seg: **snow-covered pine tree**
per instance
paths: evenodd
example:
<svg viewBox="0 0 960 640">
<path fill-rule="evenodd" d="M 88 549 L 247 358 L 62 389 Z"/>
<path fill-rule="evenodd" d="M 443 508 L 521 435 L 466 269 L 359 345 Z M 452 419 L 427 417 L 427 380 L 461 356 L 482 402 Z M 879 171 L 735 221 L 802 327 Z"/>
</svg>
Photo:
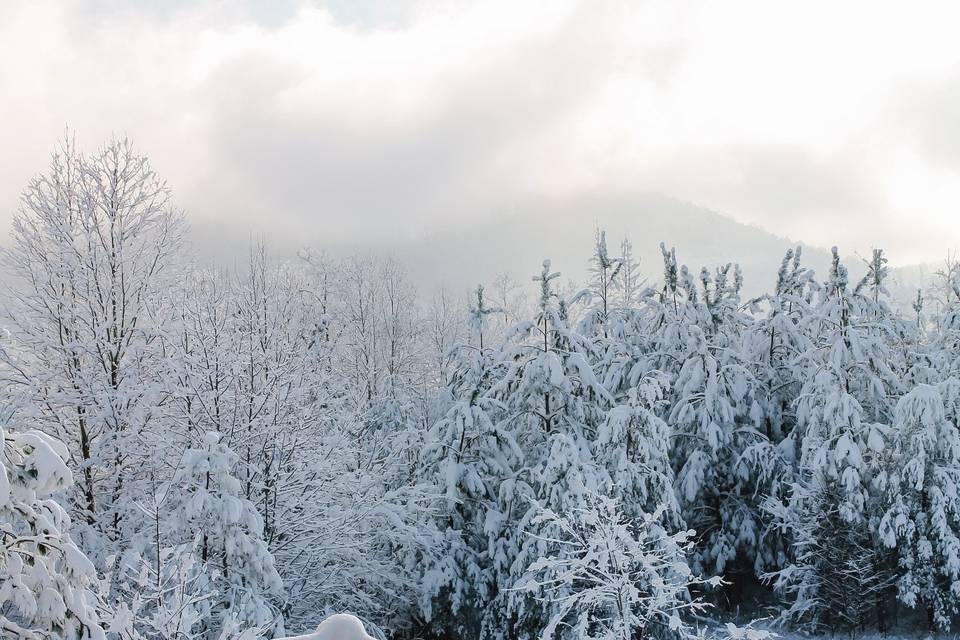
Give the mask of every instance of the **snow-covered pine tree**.
<svg viewBox="0 0 960 640">
<path fill-rule="evenodd" d="M 685 524 L 698 532 L 697 544 L 692 563 L 695 572 L 730 577 L 737 589 L 752 574 L 761 536 L 759 487 L 768 479 L 767 457 L 743 454 L 769 442 L 759 429 L 762 425 L 760 408 L 754 400 L 755 382 L 743 354 L 743 336 L 748 320 L 740 310 L 739 297 L 742 281 L 738 267 L 728 264 L 711 273 L 702 269 L 699 293 L 685 267 L 678 268 L 675 253 L 664 250 L 666 286 L 653 315 L 658 321 L 652 337 L 660 353 L 659 362 L 675 375 L 667 418 L 671 431 L 675 488 Z"/>
<path fill-rule="evenodd" d="M 815 373 L 806 381 L 798 401 L 798 428 L 793 432 L 801 450 L 800 472 L 809 478 L 838 485 L 844 498 L 839 506 L 840 515 L 850 523 L 864 522 L 869 494 L 868 458 L 882 450 L 884 429 L 882 423 L 869 421 L 871 417 L 878 421 L 889 417 L 887 388 L 896 385 L 895 377 L 890 372 L 890 353 L 880 335 L 869 330 L 873 317 L 861 317 L 861 297 L 849 292 L 847 271 L 834 248 L 832 267 L 815 318 L 818 342 L 806 357 Z M 873 409 L 873 417 L 867 413 L 868 407 Z"/>
<path fill-rule="evenodd" d="M 491 388 L 504 367 L 484 341 L 488 317 L 501 311 L 487 305 L 481 285 L 469 310 L 471 341 L 478 346 L 461 345 L 457 350 L 454 370 L 446 390 L 449 406 L 445 415 L 433 425 L 426 439 L 423 471 L 428 490 L 440 498 L 435 519 L 444 549 L 430 556 L 435 562 L 424 569 L 423 587 L 426 598 L 422 607 L 433 628 L 455 636 L 478 636 L 485 609 L 495 592 L 496 580 L 490 560 L 491 548 L 486 528 L 488 523 L 504 521 L 499 499 L 500 484 L 510 477 L 522 457 L 510 431 L 504 428 L 504 405 L 491 394 Z"/>
<path fill-rule="evenodd" d="M 70 537 L 70 518 L 54 497 L 71 486 L 72 475 L 66 464 L 69 454 L 64 443 L 35 430 L 17 432 L 0 427 L 0 569 L 0 636 L 28 640 L 104 640 L 105 634 L 97 608 L 97 576 L 93 565 Z"/>
<path fill-rule="evenodd" d="M 949 378 L 937 386 L 919 384 L 899 400 L 889 443 L 884 452 L 882 469 L 875 482 L 882 492 L 881 502 L 883 510 L 877 526 L 880 539 L 898 558 L 897 594 L 901 602 L 912 608 L 925 610 L 930 628 L 948 630 L 960 607 L 960 467 L 960 433 L 953 421 L 960 398 L 960 380 Z M 951 418 L 946 417 L 945 398 L 951 408 Z"/>
<path fill-rule="evenodd" d="M 771 442 L 778 443 L 792 432 L 796 423 L 794 405 L 805 377 L 801 358 L 811 350 L 812 339 L 809 334 L 811 306 L 819 286 L 814 277 L 813 271 L 801 265 L 801 246 L 787 251 L 780 266 L 773 292 L 750 301 L 749 305 L 756 318 L 747 329 L 747 347 L 758 385 L 755 395 L 756 401 L 762 404 L 764 412 L 764 431 Z"/>
<path fill-rule="evenodd" d="M 818 620 L 863 597 L 854 580 L 837 578 L 834 572 L 840 569 L 863 571 L 868 567 L 863 557 L 869 556 L 872 574 L 857 577 L 877 586 L 872 596 L 880 618 L 888 584 L 889 558 L 871 530 L 870 523 L 877 507 L 871 489 L 888 428 L 884 423 L 890 416 L 890 396 L 900 387 L 894 370 L 897 361 L 884 338 L 891 334 L 884 325 L 885 318 L 873 303 L 873 292 L 881 293 L 875 277 L 868 296 L 848 289 L 848 273 L 834 247 L 830 275 L 812 319 L 815 344 L 803 358 L 811 373 L 804 384 L 797 402 L 797 426 L 791 435 L 800 451 L 797 482 L 789 498 L 792 536 L 811 541 L 803 545 L 795 541 L 793 547 L 814 550 L 796 555 L 779 574 L 776 586 L 780 592 L 796 598 L 812 590 L 821 592 L 817 599 L 805 598 L 800 606 L 795 602 L 785 615 Z M 771 510 L 782 521 L 786 512 L 772 499 Z M 823 593 L 827 582 L 832 586 L 829 598 Z M 856 615 L 857 621 L 847 620 L 851 624 L 861 624 L 863 616 Z M 830 562 L 823 563 L 824 553 L 828 548 Z"/>
<path fill-rule="evenodd" d="M 494 527 L 488 527 L 488 535 L 498 540 L 493 559 L 498 581 L 498 594 L 484 621 L 484 631 L 494 637 L 534 637 L 550 614 L 549 603 L 539 603 L 525 594 L 511 590 L 531 562 L 549 553 L 549 543 L 542 538 L 517 532 L 536 533 L 535 517 L 541 506 L 560 513 L 581 507 L 586 492 L 597 489 L 602 481 L 600 471 L 593 458 L 591 440 L 612 401 L 611 395 L 598 383 L 591 366 L 591 342 L 570 328 L 567 303 L 554 291 L 552 283 L 560 274 L 551 271 L 549 260 L 545 260 L 541 274 L 533 278 L 539 285 L 539 312 L 535 319 L 521 324 L 510 334 L 501 356 L 510 366 L 494 387 L 494 392 L 503 395 L 513 439 L 524 453 L 523 464 L 500 487 L 500 498 L 506 516 Z"/>
<path fill-rule="evenodd" d="M 631 391 L 637 388 L 643 378 L 649 374 L 658 379 L 657 371 L 650 364 L 649 320 L 646 307 L 649 300 L 642 298 L 643 294 L 652 295 L 652 290 L 640 291 L 641 281 L 629 242 L 625 241 L 622 249 L 626 252 L 623 258 L 609 258 L 604 237 L 599 235 L 595 244 L 594 256 L 591 261 L 592 277 L 588 288 L 576 296 L 578 300 L 588 300 L 589 304 L 577 326 L 577 331 L 591 341 L 591 362 L 597 377 L 612 396 L 619 402 L 627 402 Z"/>
<path fill-rule="evenodd" d="M 473 335 L 471 339 L 475 336 L 477 345 L 480 351 L 483 352 L 485 348 L 484 339 L 488 331 L 488 325 L 487 320 L 489 316 L 500 314 L 504 314 L 505 310 L 501 307 L 495 306 L 490 306 L 487 302 L 483 285 L 479 285 L 474 293 L 475 299 L 470 306 L 468 314 L 468 323 Z"/>
<path fill-rule="evenodd" d="M 740 455 L 742 468 L 752 476 L 753 490 L 762 503 L 765 496 L 785 497 L 794 478 L 797 456 L 794 440 L 790 436 L 796 427 L 796 401 L 807 375 L 802 359 L 810 350 L 813 343 L 809 334 L 811 305 L 819 288 L 812 270 L 801 265 L 801 246 L 787 251 L 779 268 L 773 292 L 749 301 L 753 319 L 744 330 L 744 347 L 756 385 L 753 394 L 754 409 L 760 421 L 752 443 L 748 443 Z M 764 526 L 752 559 L 756 576 L 782 567 L 787 560 L 786 545 L 779 528 Z M 765 521 L 769 519 L 764 510 L 759 517 Z"/>
<path fill-rule="evenodd" d="M 892 423 L 895 398 L 903 392 L 906 373 L 915 354 L 911 352 L 918 343 L 918 336 L 911 323 L 894 314 L 888 303 L 889 293 L 885 285 L 890 272 L 886 265 L 888 261 L 882 249 L 873 249 L 871 260 L 864 260 L 867 271 L 854 289 L 850 309 L 856 316 L 850 320 L 859 330 L 848 334 L 854 356 L 862 360 L 863 380 L 860 386 L 859 396 L 869 417 L 875 421 L 887 424 Z"/>
<path fill-rule="evenodd" d="M 598 429 L 593 443 L 595 460 L 603 469 L 604 483 L 626 517 L 640 520 L 657 511 L 663 518 L 661 524 L 670 531 L 682 529 L 683 523 L 674 488 L 673 470 L 670 463 L 670 428 L 660 417 L 669 383 L 664 375 L 654 373 L 645 377 L 626 393 L 626 399 L 609 410 Z"/>
<path fill-rule="evenodd" d="M 678 263 L 675 248 L 668 251 L 662 242 L 660 247 L 664 262 L 664 282 L 654 298 L 648 299 L 649 317 L 647 321 L 650 333 L 649 360 L 647 370 L 658 370 L 675 374 L 679 371 L 691 337 L 690 332 L 695 328 L 702 332 L 711 322 L 709 315 L 700 301 L 695 283 L 686 266 Z"/>
<path fill-rule="evenodd" d="M 841 513 L 839 505 L 844 497 L 837 484 L 808 484 L 794 483 L 787 503 L 771 497 L 766 505 L 783 537 L 791 541 L 792 562 L 780 570 L 766 574 L 766 578 L 787 602 L 779 614 L 780 621 L 813 633 L 853 632 L 883 622 L 874 616 L 878 600 L 882 602 L 889 596 L 893 576 L 885 569 L 885 558 L 868 526 L 852 526 Z"/>
<path fill-rule="evenodd" d="M 615 290 L 614 298 L 619 309 L 631 309 L 637 306 L 640 302 L 645 280 L 641 272 L 639 259 L 634 256 L 633 245 L 627 236 L 621 242 L 619 253 L 621 266 L 618 277 L 614 280 Z"/>
<path fill-rule="evenodd" d="M 938 342 L 940 335 L 932 325 L 929 310 L 931 301 L 930 292 L 919 288 L 910 304 L 911 316 L 898 317 L 902 328 L 903 338 L 899 341 L 903 360 L 903 388 L 908 389 L 919 384 L 935 384 L 943 379 L 938 369 L 943 361 Z"/>
<path fill-rule="evenodd" d="M 216 590 L 218 601 L 212 604 L 208 629 L 217 632 L 225 620 L 233 618 L 251 626 L 282 633 L 283 621 L 276 606 L 283 592 L 283 585 L 263 537 L 263 521 L 252 503 L 244 497 L 242 483 L 234 474 L 240 458 L 224 444 L 219 433 L 207 432 L 196 446 L 185 452 L 179 477 L 180 503 L 174 512 L 177 529 L 190 537 L 184 542 L 195 542 L 201 560 Z"/>
<path fill-rule="evenodd" d="M 724 363 L 705 335 L 694 327 L 691 332 L 687 354 L 674 386 L 675 400 L 669 416 L 674 444 L 672 457 L 676 475 L 676 489 L 687 525 L 699 531 L 698 550 L 694 560 L 695 570 L 722 576 L 745 544 L 752 549 L 759 535 L 752 507 L 741 499 L 741 474 L 737 468 L 743 430 L 753 431 L 753 426 L 745 423 L 743 407 L 748 405 L 752 379 L 745 367 L 735 361 Z"/>
<path fill-rule="evenodd" d="M 595 334 L 605 339 L 609 338 L 609 326 L 610 316 L 615 306 L 614 297 L 616 289 L 616 284 L 623 265 L 623 259 L 618 257 L 611 257 L 607 248 L 606 235 L 605 231 L 597 230 L 595 234 L 594 251 L 590 266 L 590 280 L 588 290 L 590 296 L 596 298 L 596 302 L 587 312 L 580 329 L 584 334 L 589 335 Z"/>
<path fill-rule="evenodd" d="M 578 330 L 591 339 L 593 367 L 613 401 L 592 436 L 593 456 L 601 471 L 603 490 L 617 501 L 626 517 L 639 522 L 655 511 L 660 514 L 662 526 L 672 532 L 684 528 L 674 488 L 674 476 L 670 461 L 670 429 L 661 416 L 669 410 L 670 376 L 650 367 L 647 315 L 650 298 L 639 298 L 639 278 L 629 242 L 623 241 L 624 257 L 618 259 L 615 288 L 629 283 L 629 295 L 604 312 L 597 288 L 604 282 L 595 276 L 591 284 L 593 309 L 588 310 Z M 593 318 L 606 316 L 606 335 L 598 335 Z M 603 243 L 598 243 L 594 259 L 594 273 L 602 263 L 599 257 L 605 254 Z"/>
<path fill-rule="evenodd" d="M 605 358 L 606 371 L 604 379 L 609 388 L 626 389 L 649 373 L 660 372 L 670 377 L 671 381 L 675 381 L 688 356 L 692 345 L 702 342 L 712 322 L 709 312 L 702 303 L 695 283 L 686 266 L 678 263 L 675 249 L 668 250 L 662 242 L 660 247 L 664 263 L 663 285 L 657 290 L 648 290 L 640 310 L 631 324 L 631 333 L 645 335 L 643 342 L 634 342 L 629 346 L 630 357 L 617 362 L 610 358 Z M 675 388 L 671 390 L 665 410 L 665 418 L 675 402 Z"/>
<path fill-rule="evenodd" d="M 858 283 L 853 292 L 857 295 L 865 295 L 879 307 L 882 297 L 889 296 L 889 292 L 886 287 L 886 280 L 889 275 L 888 261 L 882 249 L 874 248 L 870 260 L 863 260 L 867 269 L 866 273 Z"/>
</svg>

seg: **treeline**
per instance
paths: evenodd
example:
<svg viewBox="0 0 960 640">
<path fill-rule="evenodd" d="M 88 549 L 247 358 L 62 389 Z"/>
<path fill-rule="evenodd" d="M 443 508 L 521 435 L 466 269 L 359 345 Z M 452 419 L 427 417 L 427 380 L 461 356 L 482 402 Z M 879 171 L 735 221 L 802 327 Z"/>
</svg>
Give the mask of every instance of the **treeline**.
<svg viewBox="0 0 960 640">
<path fill-rule="evenodd" d="M 421 299 L 398 264 L 379 258 L 333 260 L 309 250 L 282 264 L 255 245 L 242 267 L 226 270 L 199 267 L 184 246 L 185 221 L 148 162 L 122 140 L 87 156 L 66 142 L 26 191 L 2 260 L 11 283 L 1 353 L 5 481 L 0 483 L 0 628 L 45 637 L 199 638 L 270 637 L 310 629 L 327 613 L 350 611 L 397 637 L 509 639 L 691 637 L 706 604 L 730 610 L 760 592 L 786 624 L 815 631 L 885 629 L 904 613 L 942 630 L 955 625 L 960 601 L 960 266 L 948 262 L 934 291 L 919 292 L 907 316 L 888 306 L 886 257 L 875 250 L 860 281 L 851 283 L 836 251 L 825 278 L 804 267 L 799 250 L 788 252 L 767 296 L 744 301 L 736 264 L 692 273 L 664 246 L 662 274 L 645 282 L 626 241 L 613 256 L 598 232 L 586 289 L 561 289 L 548 260 L 526 288 L 504 276 L 463 301 L 443 292 Z"/>
</svg>

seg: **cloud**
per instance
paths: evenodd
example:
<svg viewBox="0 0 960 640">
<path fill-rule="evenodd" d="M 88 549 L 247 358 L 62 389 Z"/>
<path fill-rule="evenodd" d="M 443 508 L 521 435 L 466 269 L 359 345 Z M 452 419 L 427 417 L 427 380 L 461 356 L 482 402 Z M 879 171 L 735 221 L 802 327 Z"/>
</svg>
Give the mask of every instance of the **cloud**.
<svg viewBox="0 0 960 640">
<path fill-rule="evenodd" d="M 425 74 L 415 69 L 408 83 L 422 85 L 408 97 L 406 83 L 380 77 L 364 82 L 361 73 L 385 74 L 377 64 L 357 72 L 354 80 L 365 87 L 338 103 L 337 98 L 350 89 L 312 71 L 281 64 L 264 51 L 220 64 L 201 89 L 212 116 L 207 144 L 216 158 L 216 167 L 243 188 L 240 199 L 259 209 L 253 217 L 280 210 L 297 226 L 311 219 L 336 235 L 355 235 L 379 222 L 381 232 L 392 233 L 455 219 L 489 215 L 499 199 L 518 187 L 513 171 L 542 170 L 524 165 L 538 136 L 556 131 L 557 122 L 583 108 L 597 81 L 585 55 L 569 59 L 564 77 L 553 77 L 553 66 L 545 64 L 567 54 L 565 29 L 561 29 L 525 43 L 523 55 L 497 55 Z M 389 59 L 394 42 L 383 43 L 383 59 Z M 409 73 L 410 67 L 400 66 L 395 73 Z M 442 56 L 440 49 L 428 56 Z"/>
<path fill-rule="evenodd" d="M 876 243 L 889 246 L 902 261 L 937 255 L 960 240 L 951 218 L 960 200 L 956 179 L 956 64 L 960 64 L 960 48 L 951 31 L 952 4 L 921 12 L 866 3 L 784 5 L 766 2 L 548 2 L 381 0 L 260 3 L 248 0 L 64 3 L 43 0 L 6 2 L 0 8 L 0 57 L 17 62 L 0 66 L 0 95 L 4 100 L 5 151 L 0 156 L 0 229 L 7 224 L 18 194 L 69 123 L 85 147 L 113 134 L 129 134 L 150 157 L 198 226 L 248 229 L 292 242 L 382 243 L 485 223 L 533 203 L 572 202 L 585 193 L 656 193 L 705 206 L 800 240 L 825 245 L 837 242 L 863 252 Z M 927 86 L 908 102 L 902 92 Z"/>
<path fill-rule="evenodd" d="M 821 244 L 833 243 L 860 248 L 863 242 L 862 223 L 886 207 L 882 192 L 875 183 L 875 174 L 862 161 L 863 153 L 857 149 L 822 152 L 792 144 L 768 145 L 730 145 L 688 147 L 668 155 L 648 172 L 650 190 L 662 193 L 679 194 L 695 202 L 707 202 L 721 211 L 736 211 L 741 220 L 762 226 L 778 234 L 805 240 L 810 239 L 812 227 L 830 231 L 819 238 Z M 874 230 L 868 241 L 889 247 L 887 229 Z"/>
<path fill-rule="evenodd" d="M 935 81 L 917 82 L 898 102 L 896 112 L 897 123 L 919 152 L 945 168 L 960 168 L 960 72 L 955 72 L 946 77 L 938 77 Z"/>
</svg>

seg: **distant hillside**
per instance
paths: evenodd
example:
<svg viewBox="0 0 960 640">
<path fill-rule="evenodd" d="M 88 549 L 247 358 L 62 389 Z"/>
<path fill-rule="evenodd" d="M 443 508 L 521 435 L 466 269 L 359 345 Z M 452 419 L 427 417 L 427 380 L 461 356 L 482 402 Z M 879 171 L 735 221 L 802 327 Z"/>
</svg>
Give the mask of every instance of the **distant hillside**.
<svg viewBox="0 0 960 640">
<path fill-rule="evenodd" d="M 538 271 L 541 259 L 549 257 L 566 278 L 582 282 L 587 276 L 588 261 L 592 253 L 594 230 L 598 227 L 606 231 L 611 252 L 616 252 L 624 235 L 630 238 L 644 274 L 652 280 L 659 280 L 662 268 L 659 242 L 676 247 L 679 259 L 697 274 L 702 266 L 714 266 L 730 261 L 738 261 L 744 271 L 746 295 L 754 295 L 771 287 L 785 251 L 796 243 L 706 209 L 668 199 L 649 196 L 614 197 L 606 196 L 553 206 L 544 206 L 461 231 L 435 234 L 393 249 L 393 253 L 410 268 L 412 277 L 428 286 L 442 283 L 456 287 L 490 279 L 497 273 L 508 273 L 523 282 Z M 821 272 L 829 267 L 829 252 L 823 249 L 804 246 L 805 263 Z"/>
<path fill-rule="evenodd" d="M 714 266 L 730 261 L 739 261 L 745 277 L 744 298 L 770 290 L 786 249 L 803 245 L 804 263 L 815 270 L 821 279 L 826 277 L 830 258 L 829 249 L 801 244 L 695 205 L 652 195 L 601 195 L 560 203 L 543 202 L 517 203 L 490 220 L 470 226 L 459 219 L 418 238 L 400 238 L 390 245 L 371 246 L 367 244 L 328 246 L 322 237 L 276 237 L 268 231 L 265 238 L 273 251 L 281 256 L 292 256 L 297 248 L 306 245 L 329 250 L 333 255 L 344 255 L 356 251 L 389 254 L 406 266 L 415 284 L 427 291 L 442 285 L 454 291 L 465 291 L 480 283 L 490 283 L 498 274 L 507 273 L 521 283 L 527 283 L 545 258 L 550 258 L 565 281 L 585 282 L 596 227 L 606 230 L 611 253 L 616 251 L 623 236 L 630 237 L 643 272 L 653 283 L 661 278 L 660 241 L 677 248 L 678 258 L 697 274 L 701 266 Z M 207 227 L 194 222 L 193 243 L 201 256 L 227 265 L 243 258 L 254 234 Z M 930 264 L 892 269 L 891 291 L 901 298 L 914 296 L 917 286 L 925 286 L 937 264 Z M 854 283 L 864 272 L 862 260 L 840 248 Z"/>
</svg>

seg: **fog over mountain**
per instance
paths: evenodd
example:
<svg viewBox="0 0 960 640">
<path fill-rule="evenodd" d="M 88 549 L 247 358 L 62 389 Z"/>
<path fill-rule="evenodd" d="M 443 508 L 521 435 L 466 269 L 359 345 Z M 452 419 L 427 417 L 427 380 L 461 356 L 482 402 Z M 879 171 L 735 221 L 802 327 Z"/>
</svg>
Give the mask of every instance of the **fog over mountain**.
<svg viewBox="0 0 960 640">
<path fill-rule="evenodd" d="M 612 236 L 621 219 L 653 215 L 646 193 L 696 204 L 797 241 L 864 254 L 882 245 L 896 266 L 934 259 L 960 243 L 954 219 L 960 192 L 956 178 L 958 67 L 955 6 L 948 2 L 923 13 L 895 3 L 822 3 L 778 6 L 753 0 L 722 8 L 715 3 L 529 2 L 289 0 L 267 3 L 238 0 L 73 3 L 46 1 L 1 3 L 0 49 L 8 63 L 0 72 L 6 136 L 0 162 L 0 235 L 5 237 L 18 195 L 31 176 L 46 168 L 49 152 L 69 125 L 80 147 L 91 151 L 112 135 L 129 136 L 168 183 L 200 234 L 222 243 L 264 233 L 277 247 L 304 242 L 420 251 L 422 238 L 471 237 L 501 218 L 552 216 L 558 228 L 529 220 L 530 240 L 572 236 L 609 216 Z M 651 225 L 628 228 L 645 253 L 674 234 Z M 694 262 L 699 250 L 673 237 L 682 254 Z M 890 47 L 908 34 L 921 34 L 909 47 Z"/>
<path fill-rule="evenodd" d="M 732 260 L 740 265 L 744 275 L 744 292 L 746 299 L 769 290 L 785 252 L 792 247 L 802 246 L 804 264 L 815 270 L 819 278 L 826 278 L 831 248 L 811 245 L 738 221 L 731 216 L 690 203 L 650 194 L 597 193 L 562 202 L 544 200 L 513 203 L 480 223 L 438 225 L 430 231 L 373 243 L 335 243 L 316 233 L 287 234 L 267 228 L 243 231 L 195 222 L 191 235 L 202 260 L 223 266 L 243 261 L 252 243 L 264 242 L 275 256 L 290 258 L 305 246 L 339 258 L 356 253 L 393 257 L 407 269 L 413 282 L 426 292 L 442 287 L 460 293 L 506 273 L 524 287 L 540 269 L 540 260 L 548 257 L 565 282 L 585 283 L 596 230 L 605 231 L 612 253 L 616 253 L 623 238 L 629 238 L 642 272 L 652 285 L 662 279 L 663 264 L 659 243 L 676 248 L 679 260 L 697 274 L 701 267 L 716 267 Z M 914 294 L 917 287 L 927 287 L 943 256 L 931 256 L 931 262 L 891 268 L 890 290 L 901 303 Z M 863 277 L 865 255 L 839 247 L 853 280 Z"/>
</svg>

